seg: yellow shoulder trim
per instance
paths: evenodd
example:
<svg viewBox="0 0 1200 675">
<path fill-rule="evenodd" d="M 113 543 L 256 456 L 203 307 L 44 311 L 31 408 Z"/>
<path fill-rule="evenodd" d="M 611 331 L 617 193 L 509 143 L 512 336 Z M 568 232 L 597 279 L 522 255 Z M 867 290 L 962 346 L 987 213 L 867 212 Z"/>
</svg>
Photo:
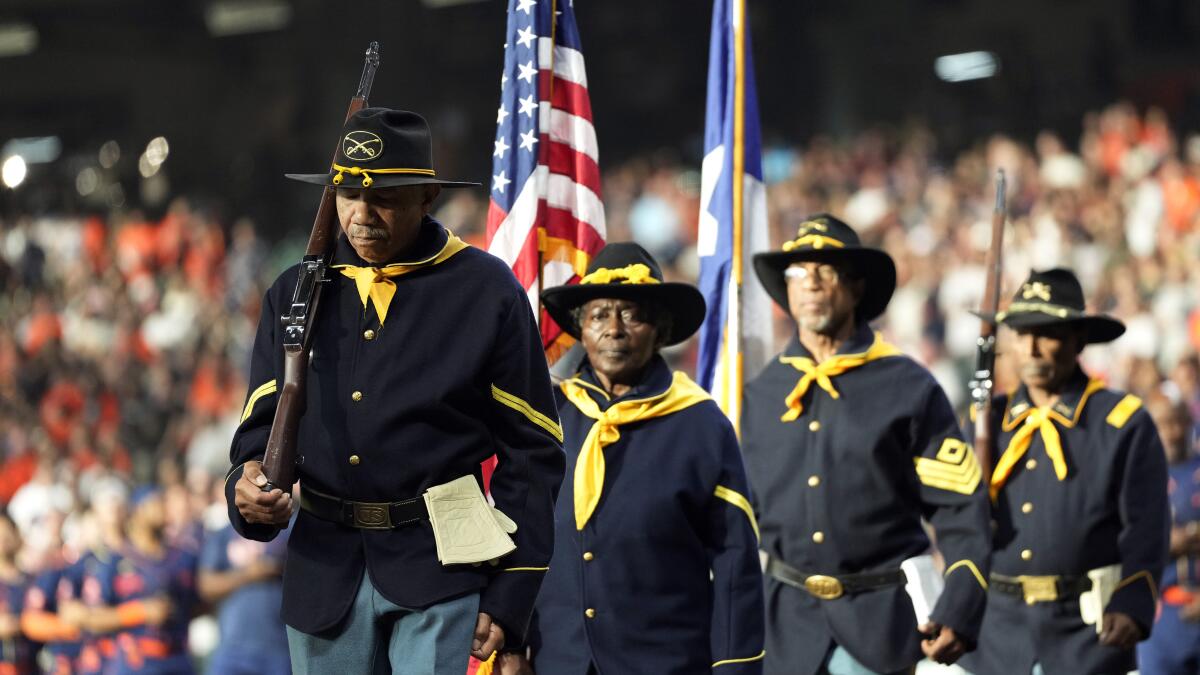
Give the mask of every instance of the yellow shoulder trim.
<svg viewBox="0 0 1200 675">
<path fill-rule="evenodd" d="M 956 568 L 965 568 L 970 570 L 975 578 L 983 589 L 987 591 L 988 587 L 987 582 L 977 567 L 972 561 L 964 559 L 954 563 L 947 568 L 943 576 L 948 577 Z"/>
<path fill-rule="evenodd" d="M 545 572 L 549 570 L 549 567 L 513 567 L 500 570 L 503 572 Z"/>
<path fill-rule="evenodd" d="M 718 498 L 726 501 L 742 510 L 746 515 L 757 539 L 760 537 L 758 525 L 752 508 L 747 498 L 743 495 L 736 491 L 721 485 L 717 485 L 714 491 L 714 495 Z"/>
<path fill-rule="evenodd" d="M 239 424 L 244 423 L 252 413 L 255 403 L 262 397 L 275 393 L 277 390 L 277 381 L 273 379 L 260 386 L 251 393 L 245 406 Z"/>
<path fill-rule="evenodd" d="M 916 472 L 920 482 L 928 486 L 967 495 L 973 494 L 981 481 L 982 472 L 977 459 L 970 446 L 963 441 L 956 438 L 946 438 L 938 452 L 934 458 L 918 457 L 914 458 Z"/>
<path fill-rule="evenodd" d="M 758 654 L 752 657 L 729 659 L 718 661 L 712 664 L 713 668 L 724 665 L 753 662 L 765 658 L 765 649 Z"/>
<path fill-rule="evenodd" d="M 539 412 L 528 403 L 515 395 L 505 392 L 493 384 L 491 388 L 493 397 L 500 403 L 521 413 L 531 422 L 544 430 L 561 443 L 563 439 L 563 433 L 561 427 L 557 421 Z"/>
<path fill-rule="evenodd" d="M 1132 394 L 1128 394 L 1111 410 L 1106 419 L 1107 423 L 1118 429 L 1123 427 L 1131 416 L 1135 412 L 1142 406 L 1142 400 L 1138 397 Z"/>
<path fill-rule="evenodd" d="M 1143 570 L 1128 577 L 1119 582 L 1115 588 L 1114 592 L 1137 581 L 1139 579 L 1144 579 L 1148 586 L 1153 599 L 1158 599 L 1158 589 L 1150 572 Z"/>
</svg>

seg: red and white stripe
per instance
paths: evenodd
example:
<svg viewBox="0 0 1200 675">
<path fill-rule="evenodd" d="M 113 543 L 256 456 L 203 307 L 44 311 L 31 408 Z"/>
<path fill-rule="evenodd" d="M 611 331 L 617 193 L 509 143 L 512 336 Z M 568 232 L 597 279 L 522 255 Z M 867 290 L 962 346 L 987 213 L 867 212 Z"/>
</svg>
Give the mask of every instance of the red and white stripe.
<svg viewBox="0 0 1200 675">
<path fill-rule="evenodd" d="M 577 50 L 554 45 L 550 38 L 543 37 L 538 39 L 539 85 L 539 122 L 538 167 L 523 185 L 511 185 L 519 193 L 510 212 L 506 213 L 493 201 L 488 211 L 487 250 L 509 264 L 520 282 L 527 290 L 533 307 L 538 308 L 538 230 L 542 229 L 548 237 L 567 240 L 590 257 L 603 247 L 606 237 L 604 208 L 601 198 L 601 178 L 598 163 L 598 143 L 594 128 L 583 54 Z M 542 287 L 546 288 L 577 281 L 577 270 L 568 262 L 548 260 L 543 269 Z M 547 346 L 557 337 L 557 329 L 550 336 L 543 330 Z"/>
</svg>

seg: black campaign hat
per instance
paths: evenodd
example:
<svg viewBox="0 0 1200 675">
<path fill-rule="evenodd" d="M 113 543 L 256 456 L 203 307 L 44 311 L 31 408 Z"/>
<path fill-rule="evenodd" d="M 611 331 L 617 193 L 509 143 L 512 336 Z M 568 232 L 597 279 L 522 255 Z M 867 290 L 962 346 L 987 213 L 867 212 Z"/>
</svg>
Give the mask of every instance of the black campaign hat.
<svg viewBox="0 0 1200 675">
<path fill-rule="evenodd" d="M 781 251 L 758 253 L 752 258 L 756 274 L 769 296 L 786 312 L 790 313 L 785 275 L 786 270 L 792 263 L 813 261 L 847 265 L 865 280 L 864 294 L 856 308 L 856 316 L 863 321 L 874 319 L 885 310 L 896 287 L 896 269 L 892 257 L 882 250 L 863 246 L 856 232 L 846 223 L 827 213 L 812 215 L 800 225 L 796 238 L 783 244 Z"/>
<path fill-rule="evenodd" d="M 579 284 L 549 288 L 541 293 L 543 304 L 551 316 L 562 329 L 576 339 L 580 339 L 580 330 L 572 315 L 573 310 L 596 298 L 616 298 L 637 301 L 653 300 L 672 316 L 671 334 L 664 336 L 664 345 L 671 345 L 684 341 L 698 329 L 704 319 L 706 306 L 703 296 L 696 287 L 686 283 L 664 282 L 660 267 L 650 254 L 638 244 L 630 242 L 618 242 L 606 245 L 593 259 Z"/>
<path fill-rule="evenodd" d="M 1125 327 L 1122 322 L 1106 315 L 1086 313 L 1083 290 L 1079 281 L 1071 270 L 1063 268 L 1054 268 L 1046 271 L 1031 271 L 1029 278 L 1014 295 L 1012 301 L 1005 310 L 997 313 L 994 319 L 1014 329 L 1031 328 L 1060 324 L 1074 324 L 1084 328 L 1086 343 L 1100 343 L 1112 341 L 1124 333 Z"/>
<path fill-rule="evenodd" d="M 376 107 L 359 110 L 344 125 L 336 157 L 328 173 L 312 174 L 285 174 L 287 178 L 319 185 L 359 188 L 378 188 L 427 184 L 436 184 L 445 187 L 472 187 L 480 183 L 449 181 L 438 178 L 433 165 L 431 133 L 425 118 L 413 112 Z"/>
</svg>

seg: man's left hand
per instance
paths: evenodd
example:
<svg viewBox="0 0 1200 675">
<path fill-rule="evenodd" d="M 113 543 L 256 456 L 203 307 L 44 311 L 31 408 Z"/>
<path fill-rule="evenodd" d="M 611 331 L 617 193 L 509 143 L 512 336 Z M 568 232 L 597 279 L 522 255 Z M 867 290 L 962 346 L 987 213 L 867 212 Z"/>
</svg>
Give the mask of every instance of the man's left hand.
<svg viewBox="0 0 1200 675">
<path fill-rule="evenodd" d="M 953 664 L 967 652 L 967 644 L 950 628 L 931 621 L 918 627 L 918 631 L 927 637 L 921 641 L 921 648 L 926 657 L 940 664 L 947 665 Z"/>
<path fill-rule="evenodd" d="M 1133 619 L 1129 615 L 1118 612 L 1106 612 L 1102 619 L 1102 630 L 1099 636 L 1099 642 L 1104 645 L 1113 646 L 1122 649 L 1133 649 L 1142 637 L 1141 630 Z"/>
<path fill-rule="evenodd" d="M 504 632 L 500 625 L 492 620 L 491 616 L 484 612 L 480 612 L 477 621 L 472 644 L 471 655 L 482 661 L 486 661 L 496 651 L 503 647 L 505 642 Z"/>
</svg>

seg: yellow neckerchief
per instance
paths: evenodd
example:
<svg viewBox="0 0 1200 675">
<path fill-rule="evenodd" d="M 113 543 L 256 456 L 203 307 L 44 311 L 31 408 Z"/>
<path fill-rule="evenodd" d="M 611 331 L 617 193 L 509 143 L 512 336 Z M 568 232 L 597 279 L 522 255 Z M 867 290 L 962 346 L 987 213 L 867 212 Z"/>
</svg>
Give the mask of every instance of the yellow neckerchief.
<svg viewBox="0 0 1200 675">
<path fill-rule="evenodd" d="M 596 420 L 586 436 L 577 459 L 573 480 L 575 518 L 577 530 L 582 530 L 598 504 L 604 483 L 605 463 L 603 448 L 620 439 L 619 425 L 668 415 L 711 398 L 709 394 L 682 372 L 674 372 L 671 384 L 667 390 L 650 398 L 620 401 L 603 411 L 585 390 L 593 386 L 574 378 L 563 381 L 560 386 L 568 399 L 586 416 Z"/>
<path fill-rule="evenodd" d="M 1031 444 L 1034 432 L 1039 432 L 1042 438 L 1045 451 L 1052 462 L 1058 481 L 1065 480 L 1068 470 L 1059 433 L 1054 423 L 1057 422 L 1065 428 L 1073 428 L 1089 396 L 1104 386 L 1103 381 L 1092 379 L 1088 383 L 1075 409 L 1074 418 L 1068 418 L 1048 406 L 1031 407 L 1005 425 L 1007 431 L 1023 422 L 1022 426 L 1012 437 L 1005 451 L 996 465 L 990 482 L 990 495 L 994 501 L 1019 460 L 1024 456 Z"/>
<path fill-rule="evenodd" d="M 396 285 L 391 278 L 400 276 L 424 267 L 441 263 L 467 247 L 466 243 L 447 230 L 447 241 L 441 250 L 434 256 L 420 261 L 390 264 L 382 268 L 376 267 L 360 267 L 352 265 L 336 265 L 343 275 L 355 281 L 364 309 L 369 297 L 383 326 L 389 305 L 396 292 Z"/>
<path fill-rule="evenodd" d="M 792 366 L 804 374 L 784 401 L 788 409 L 780 418 L 784 423 L 796 420 L 803 411 L 802 399 L 814 382 L 834 399 L 839 399 L 840 395 L 832 384 L 831 378 L 874 360 L 903 354 L 898 348 L 884 341 L 881 334 L 875 333 L 874 342 L 867 351 L 856 354 L 838 354 L 818 364 L 809 357 L 802 356 L 794 357 L 781 356 L 780 361 Z"/>
</svg>

